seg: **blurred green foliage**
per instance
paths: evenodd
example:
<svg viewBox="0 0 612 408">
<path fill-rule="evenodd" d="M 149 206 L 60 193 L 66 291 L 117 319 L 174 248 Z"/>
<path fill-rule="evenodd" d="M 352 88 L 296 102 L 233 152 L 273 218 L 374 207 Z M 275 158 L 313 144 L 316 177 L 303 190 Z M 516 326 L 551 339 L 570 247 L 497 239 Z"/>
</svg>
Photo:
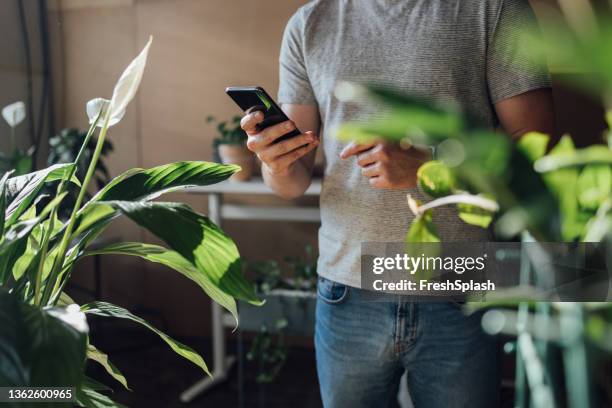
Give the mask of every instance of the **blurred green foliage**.
<svg viewBox="0 0 612 408">
<path fill-rule="evenodd" d="M 553 147 L 549 135 L 532 132 L 513 143 L 507 134 L 486 128 L 456 106 L 443 106 L 375 86 L 343 85 L 337 92 L 337 97 L 357 102 L 365 93 L 372 102 L 388 107 L 386 118 L 362 123 L 348 123 L 339 129 L 337 136 L 342 139 L 364 142 L 382 140 L 434 147 L 437 153 L 434 161 L 424 164 L 418 171 L 418 186 L 433 200 L 420 203 L 410 198 L 406 211 L 412 211 L 414 219 L 406 237 L 409 244 L 441 241 L 431 217 L 437 206 L 453 205 L 464 222 L 486 228 L 491 226 L 498 239 L 563 242 L 596 242 L 602 250 L 604 264 L 610 267 L 610 242 L 612 231 L 612 13 L 607 10 L 593 14 L 588 1 L 577 0 L 572 5 L 569 25 L 558 11 L 544 16 L 542 27 L 547 36 L 537 36 L 529 29 L 522 44 L 538 55 L 545 51 L 551 60 L 564 62 L 583 75 L 565 76 L 573 84 L 602 99 L 609 109 L 605 117 L 610 128 L 604 133 L 600 144 L 578 149 L 567 134 Z M 534 258 L 522 263 L 523 285 L 493 294 L 491 302 L 467 304 L 471 310 L 482 307 L 493 308 L 483 317 L 483 327 L 493 334 L 504 332 L 517 338 L 506 349 L 517 353 L 517 370 L 514 406 L 545 408 L 560 406 L 583 408 L 606 405 L 594 392 L 599 365 L 594 363 L 590 355 L 599 352 L 612 353 L 612 303 L 555 302 L 537 287 L 542 273 L 541 260 Z M 609 381 L 598 385 L 608 391 L 612 386 Z M 489 200 L 493 200 L 500 208 L 492 212 Z M 611 362 L 610 354 L 598 355 L 601 359 Z M 568 10 L 570 2 L 560 2 Z M 575 23 L 582 17 L 581 26 Z"/>
</svg>

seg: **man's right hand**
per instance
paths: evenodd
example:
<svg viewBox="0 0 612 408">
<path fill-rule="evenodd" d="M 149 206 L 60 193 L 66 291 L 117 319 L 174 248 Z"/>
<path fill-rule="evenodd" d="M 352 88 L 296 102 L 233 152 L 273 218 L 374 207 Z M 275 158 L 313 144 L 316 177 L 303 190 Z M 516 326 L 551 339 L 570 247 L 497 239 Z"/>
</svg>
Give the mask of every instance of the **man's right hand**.
<svg viewBox="0 0 612 408">
<path fill-rule="evenodd" d="M 293 165 L 301 158 L 316 148 L 319 143 L 319 138 L 311 131 L 290 138 L 274 144 L 277 139 L 294 130 L 296 127 L 293 121 L 285 121 L 262 130 L 258 129 L 257 125 L 263 121 L 265 115 L 260 111 L 256 111 L 244 116 L 241 121 L 241 127 L 248 135 L 247 148 L 256 154 L 271 175 L 288 175 Z"/>
</svg>

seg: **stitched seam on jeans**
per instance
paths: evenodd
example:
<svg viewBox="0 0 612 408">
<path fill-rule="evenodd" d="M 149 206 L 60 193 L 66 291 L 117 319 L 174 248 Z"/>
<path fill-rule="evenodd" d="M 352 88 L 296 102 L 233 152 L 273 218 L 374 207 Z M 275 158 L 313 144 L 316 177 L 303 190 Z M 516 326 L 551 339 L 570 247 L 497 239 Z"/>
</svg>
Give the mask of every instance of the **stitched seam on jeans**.
<svg viewBox="0 0 612 408">
<path fill-rule="evenodd" d="M 344 285 L 344 291 L 342 295 L 342 296 L 337 299 L 331 300 L 324 296 L 318 288 L 317 292 L 319 296 L 325 303 L 332 304 L 337 304 L 343 301 L 347 296 L 350 289 L 350 287 L 346 285 Z M 332 292 L 333 293 L 336 283 L 332 281 L 332 286 L 330 292 Z"/>
<path fill-rule="evenodd" d="M 395 314 L 396 312 L 396 319 L 395 330 L 396 330 L 394 338 L 394 350 L 396 355 L 402 354 L 402 336 L 404 329 L 404 319 L 402 315 L 402 304 L 401 300 L 398 300 L 396 309 Z"/>
<path fill-rule="evenodd" d="M 401 342 L 399 343 L 397 348 L 400 355 L 404 355 L 413 349 L 416 345 L 416 339 L 419 325 L 418 320 L 418 313 L 417 309 L 418 303 L 411 302 L 407 304 L 408 310 L 405 314 L 405 324 L 409 324 L 408 332 Z"/>
<path fill-rule="evenodd" d="M 411 303 L 410 315 L 410 319 L 411 329 L 409 336 L 408 336 L 411 343 L 415 342 L 416 341 L 419 325 L 418 307 L 419 303 Z"/>
</svg>

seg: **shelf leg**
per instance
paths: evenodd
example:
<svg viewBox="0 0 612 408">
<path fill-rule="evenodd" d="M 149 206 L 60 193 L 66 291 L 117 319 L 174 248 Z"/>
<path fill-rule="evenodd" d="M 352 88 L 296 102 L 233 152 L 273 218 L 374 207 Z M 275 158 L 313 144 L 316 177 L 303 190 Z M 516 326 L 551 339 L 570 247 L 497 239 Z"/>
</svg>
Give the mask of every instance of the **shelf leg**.
<svg viewBox="0 0 612 408">
<path fill-rule="evenodd" d="M 227 357 L 225 351 L 225 345 L 223 319 L 223 309 L 215 302 L 211 300 L 212 304 L 212 321 L 213 343 L 213 364 L 212 377 L 206 377 L 194 384 L 181 394 L 180 399 L 183 402 L 189 402 L 202 393 L 216 385 L 227 380 L 229 371 L 235 361 L 235 357 Z M 212 221 L 219 226 L 221 226 L 221 195 L 218 193 L 212 193 L 208 195 L 209 216 Z"/>
</svg>

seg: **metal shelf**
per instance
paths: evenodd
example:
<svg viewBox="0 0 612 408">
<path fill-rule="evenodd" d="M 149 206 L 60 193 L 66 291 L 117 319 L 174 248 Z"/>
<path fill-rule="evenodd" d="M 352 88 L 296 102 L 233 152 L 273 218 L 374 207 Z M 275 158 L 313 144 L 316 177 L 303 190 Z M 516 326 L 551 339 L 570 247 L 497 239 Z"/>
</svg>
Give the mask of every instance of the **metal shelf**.
<svg viewBox="0 0 612 408">
<path fill-rule="evenodd" d="M 256 206 L 223 204 L 221 207 L 221 216 L 223 219 L 242 220 L 256 220 L 279 221 L 310 222 L 316 222 L 320 221 L 320 213 L 318 208 L 310 207 L 288 207 Z"/>
<path fill-rule="evenodd" d="M 223 195 L 234 194 L 259 195 L 274 195 L 273 191 L 265 184 L 261 178 L 255 178 L 250 181 L 244 182 L 238 182 L 229 180 L 209 186 L 186 188 L 186 192 L 192 194 L 206 194 L 208 198 L 208 210 L 210 219 L 221 227 L 223 219 L 244 220 L 255 220 L 305 222 L 320 222 L 320 213 L 318 207 L 290 206 L 275 206 L 223 204 Z M 212 377 L 203 378 L 181 394 L 180 399 L 184 402 L 189 402 L 199 395 L 217 384 L 226 380 L 231 366 L 235 361 L 234 357 L 226 355 L 225 349 L 224 328 L 235 328 L 235 322 L 232 316 L 225 312 L 216 302 L 212 302 L 213 355 L 214 363 Z M 309 196 L 320 196 L 322 184 L 320 179 L 314 179 L 304 195 Z"/>
<path fill-rule="evenodd" d="M 191 187 L 186 189 L 187 193 L 200 194 L 207 194 L 211 193 L 226 194 L 248 194 L 269 195 L 273 195 L 274 193 L 264 182 L 261 177 L 256 177 L 249 181 L 243 182 L 228 180 L 214 185 L 206 186 Z M 313 179 L 312 183 L 304 194 L 306 196 L 316 196 L 320 195 L 322 184 L 321 179 Z"/>
</svg>

